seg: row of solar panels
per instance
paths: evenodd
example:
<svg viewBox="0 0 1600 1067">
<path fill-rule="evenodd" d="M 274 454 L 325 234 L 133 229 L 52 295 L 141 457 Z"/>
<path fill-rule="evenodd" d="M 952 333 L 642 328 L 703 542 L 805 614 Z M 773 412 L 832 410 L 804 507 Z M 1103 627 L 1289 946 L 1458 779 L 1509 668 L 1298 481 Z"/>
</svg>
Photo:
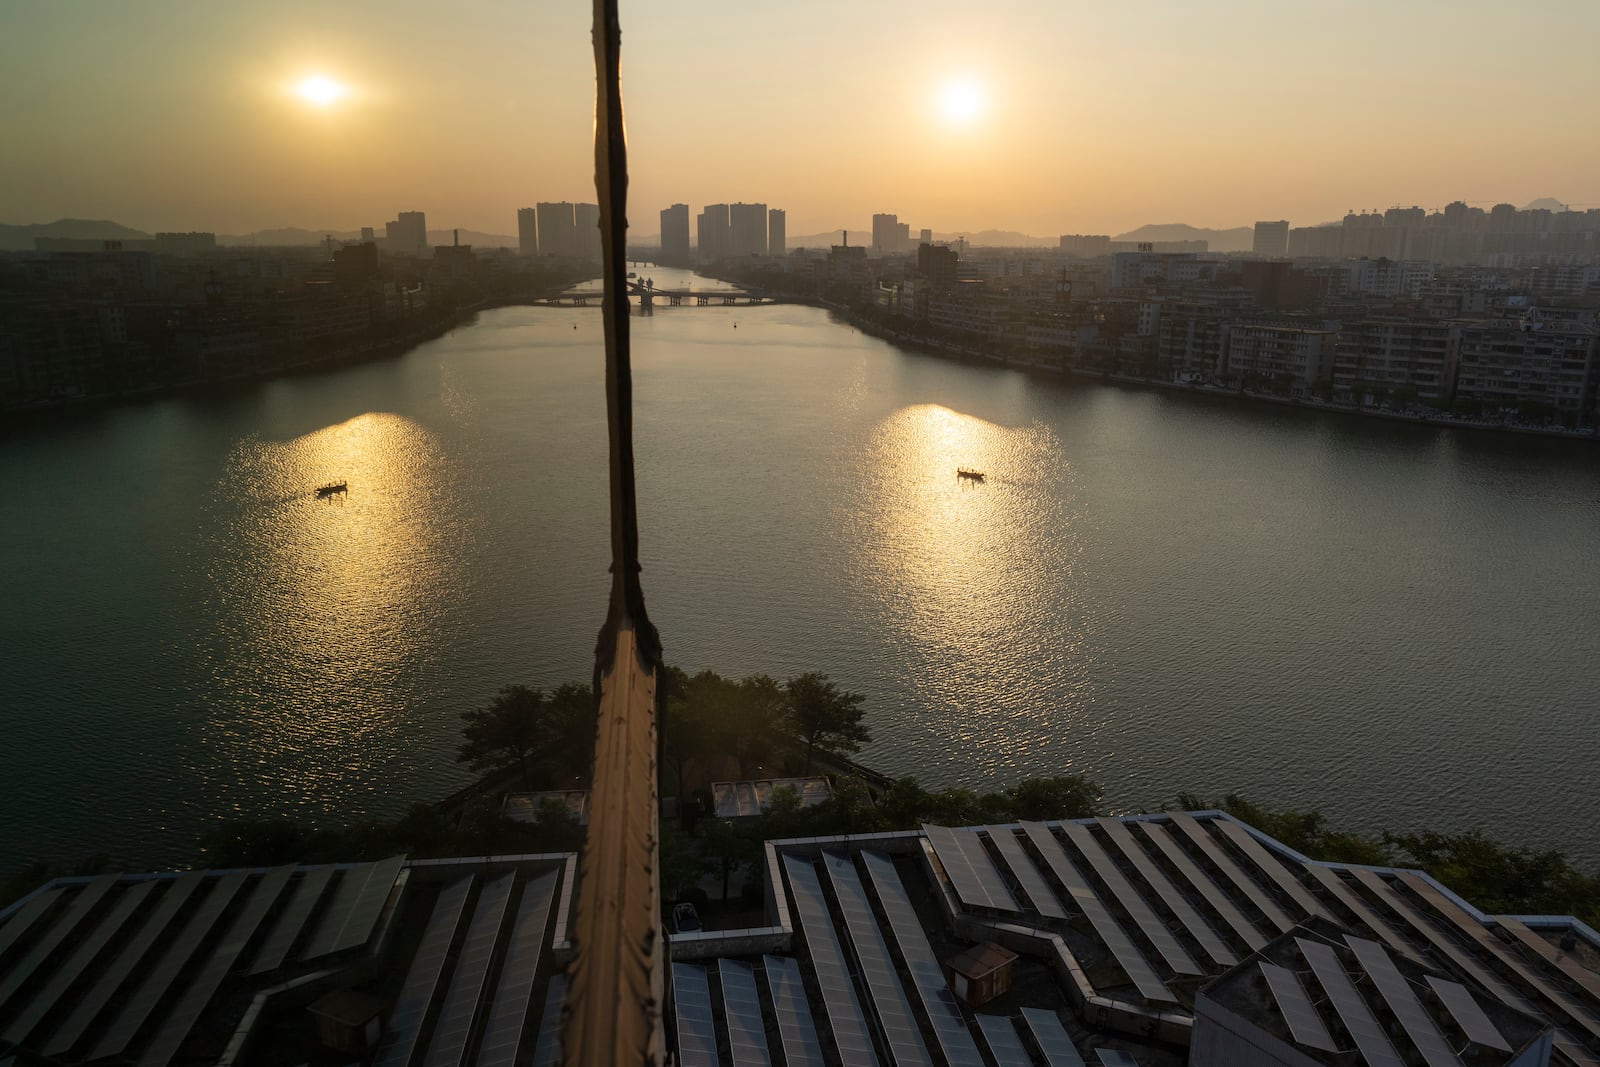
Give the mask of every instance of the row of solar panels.
<svg viewBox="0 0 1600 1067">
<path fill-rule="evenodd" d="M 1068 911 L 1031 856 L 1039 856 L 1142 996 L 1153 1002 L 1175 1000 L 1162 977 L 1085 876 L 1092 871 L 1171 974 L 1215 974 L 1239 960 L 1226 940 L 1227 933 L 1252 951 L 1311 915 L 1341 921 L 1295 874 L 1301 869 L 1334 903 L 1393 951 L 1422 962 L 1402 928 L 1511 1005 L 1538 1012 L 1527 998 L 1460 949 L 1373 870 L 1349 869 L 1350 876 L 1380 903 L 1377 910 L 1333 869 L 1315 863 L 1291 870 L 1241 826 L 1223 818 L 1203 825 L 1187 813 L 1171 813 L 1167 823 L 1110 819 L 1062 824 L 1059 837 L 1047 825 L 1022 823 L 1022 838 L 1007 827 L 986 827 L 985 832 L 1011 879 L 993 862 L 978 833 L 925 826 L 926 834 L 964 905 L 1013 912 L 1027 911 L 1010 890 L 1011 881 L 1026 895 L 1031 909 L 1047 918 L 1067 918 Z M 1528 965 L 1508 946 L 1415 873 L 1403 872 L 1396 878 L 1451 928 L 1524 983 L 1545 1010 L 1600 1039 L 1600 978 L 1557 953 L 1518 920 L 1502 920 L 1500 926 L 1537 956 L 1556 967 L 1595 1003 L 1586 1003 Z M 1183 944 L 1166 918 L 1152 909 L 1151 900 L 1160 901 L 1190 942 Z M 1260 920 L 1249 919 L 1234 900 L 1249 901 Z M 1138 874 L 1146 888 L 1136 888 L 1122 865 Z M 1190 894 L 1205 902 L 1213 918 L 1207 919 Z M 1158 855 L 1179 877 L 1175 880 L 1154 860 Z"/>
<path fill-rule="evenodd" d="M 722 1067 L 710 979 L 714 971 L 721 988 L 726 1043 L 732 1067 L 771 1067 L 775 1059 L 768 1042 L 756 967 L 741 961 L 721 958 L 714 968 L 679 962 L 672 966 L 678 1058 L 681 1067 Z M 1055 1012 L 1034 1008 L 1023 1008 L 1023 1025 L 1041 1060 L 1034 1060 L 1011 1018 L 988 1015 L 976 1015 L 983 1038 L 996 1062 L 1005 1067 L 1030 1067 L 1038 1061 L 1049 1067 L 1086 1067 Z M 799 965 L 791 958 L 766 956 L 763 963 L 786 1064 L 804 1067 L 825 1062 L 805 993 Z M 1102 1067 L 1137 1067 L 1130 1056 L 1113 1050 L 1096 1050 Z M 975 1063 L 983 1064 L 964 1022 L 961 1028 Z M 847 1064 L 860 1061 L 845 1058 Z"/>
<path fill-rule="evenodd" d="M 284 866 L 260 873 L 192 871 L 173 878 L 124 882 L 119 875 L 108 875 L 81 886 L 59 886 L 33 897 L 0 927 L 0 1038 L 54 1057 L 71 1053 L 84 1060 L 126 1055 L 137 1037 L 155 1023 L 151 1015 L 176 984 L 184 990 L 142 1047 L 137 1063 L 157 1067 L 171 1061 L 225 978 L 239 967 L 248 946 L 258 944 L 246 972 L 254 976 L 280 968 L 298 945 L 298 960 L 311 960 L 364 945 L 372 935 L 404 862 L 398 858 L 346 868 Z M 209 944 L 209 956 L 197 956 Z"/>
<path fill-rule="evenodd" d="M 1238 961 L 1227 934 L 1252 952 L 1311 915 L 1370 933 L 1394 953 L 1426 963 L 1410 937 L 1512 1007 L 1557 1020 L 1556 1044 L 1580 1062 L 1579 1041 L 1564 1026 L 1600 1041 L 1600 977 L 1554 949 L 1516 919 L 1499 919 L 1501 929 L 1559 976 L 1544 973 L 1415 872 L 1398 872 L 1393 881 L 1374 870 L 1313 865 L 1288 867 L 1239 824 L 1219 818 L 1204 825 L 1187 813 L 1170 813 L 1166 823 L 1109 819 L 1060 824 L 1060 836 L 1045 824 L 1023 823 L 1020 830 L 989 826 L 983 831 L 1001 862 L 997 865 L 977 832 L 926 826 L 923 830 L 964 906 L 1019 913 L 1031 910 L 1050 920 L 1082 914 L 1143 998 L 1156 1003 L 1176 1000 L 1162 975 L 1107 905 L 1112 900 L 1173 975 L 1215 975 Z M 1296 874 L 1301 872 L 1354 922 L 1337 915 Z M 1070 911 L 1032 857 L 1040 857 L 1072 905 Z M 1176 925 L 1154 910 L 1151 901 L 1160 900 Z M 1235 901 L 1247 901 L 1259 919 L 1250 919 Z M 1091 870 L 1107 892 L 1104 898 L 1087 877 Z M 1495 972 L 1504 970 L 1521 983 L 1517 989 Z M 1210 919 L 1194 904 L 1194 896 L 1205 902 Z M 1130 869 L 1144 883 L 1142 890 L 1127 876 Z M 1012 885 L 1026 895 L 1028 907 L 1019 902 Z"/>
<path fill-rule="evenodd" d="M 785 853 L 783 859 L 799 929 L 807 946 L 842 1063 L 877 1064 L 872 1035 L 875 1029 L 891 1062 L 898 1064 L 948 1063 L 952 1067 L 981 1067 L 986 1061 L 939 962 L 891 857 L 870 850 L 859 853 L 890 933 L 938 1047 L 937 1058 L 927 1048 L 918 1016 L 914 1011 L 855 861 L 850 855 L 824 849 L 822 859 L 859 971 L 859 979 L 871 1002 L 875 1019 L 869 1020 L 857 996 L 849 962 L 814 863 L 805 857 Z M 1024 1017 L 1047 1067 L 1079 1067 L 1083 1063 L 1056 1014 L 1043 1009 L 1024 1009 Z M 982 1023 L 981 1033 L 1000 1062 L 1033 1063 L 1032 1058 L 1007 1059 L 1010 1047 L 995 1048 L 1010 1021 Z"/>
<path fill-rule="evenodd" d="M 733 1067 L 771 1067 L 775 1058 L 769 1043 L 756 967 L 745 962 L 722 958 L 715 968 L 723 1009 L 724 1031 Z M 782 1061 L 795 1067 L 821 1067 L 826 1063 L 798 963 L 789 957 L 763 956 L 761 968 L 769 994 L 766 1002 L 776 1020 Z M 705 965 L 674 963 L 671 971 L 678 1056 L 680 1067 L 720 1067 L 718 1034 L 711 987 L 711 973 Z"/>
</svg>

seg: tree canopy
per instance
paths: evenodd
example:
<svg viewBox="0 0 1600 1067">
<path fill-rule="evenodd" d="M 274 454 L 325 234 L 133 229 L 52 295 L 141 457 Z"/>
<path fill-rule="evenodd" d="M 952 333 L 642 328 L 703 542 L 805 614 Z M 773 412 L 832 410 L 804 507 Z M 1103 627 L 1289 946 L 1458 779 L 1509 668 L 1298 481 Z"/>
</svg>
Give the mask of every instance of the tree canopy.
<svg viewBox="0 0 1600 1067">
<path fill-rule="evenodd" d="M 463 741 L 456 758 L 480 773 L 510 766 L 519 767 L 525 790 L 535 789 L 535 771 L 546 781 L 573 775 L 587 781 L 592 763 L 598 710 L 589 686 L 566 683 L 547 696 L 543 690 L 512 684 L 501 689 L 484 708 L 461 712 Z"/>
</svg>

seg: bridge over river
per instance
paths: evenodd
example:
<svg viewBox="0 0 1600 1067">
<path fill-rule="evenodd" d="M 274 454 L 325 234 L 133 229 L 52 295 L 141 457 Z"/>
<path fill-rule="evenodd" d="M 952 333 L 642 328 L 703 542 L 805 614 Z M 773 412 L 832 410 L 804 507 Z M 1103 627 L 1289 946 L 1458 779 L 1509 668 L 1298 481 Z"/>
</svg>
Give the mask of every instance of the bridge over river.
<svg viewBox="0 0 1600 1067">
<path fill-rule="evenodd" d="M 628 281 L 629 300 L 638 306 L 643 313 L 650 313 L 658 303 L 671 307 L 760 305 L 776 302 L 774 298 L 744 289 L 715 289 L 707 290 L 685 289 L 660 289 L 635 281 Z M 540 299 L 539 303 L 550 306 L 598 306 L 603 299 L 603 291 L 592 288 L 578 288 L 553 292 Z"/>
</svg>

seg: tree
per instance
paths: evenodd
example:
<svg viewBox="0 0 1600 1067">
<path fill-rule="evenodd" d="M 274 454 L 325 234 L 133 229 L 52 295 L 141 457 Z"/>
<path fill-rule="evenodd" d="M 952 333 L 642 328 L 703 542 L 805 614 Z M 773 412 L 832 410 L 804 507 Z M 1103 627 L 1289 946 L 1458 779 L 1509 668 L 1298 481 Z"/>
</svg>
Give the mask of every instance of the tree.
<svg viewBox="0 0 1600 1067">
<path fill-rule="evenodd" d="M 753 675 L 738 683 L 738 707 L 729 732 L 730 748 L 739 762 L 741 776 L 755 776 L 758 768 L 766 768 L 765 776 L 771 776 L 773 766 L 789 746 L 794 733 L 791 706 L 782 685 L 767 675 Z"/>
<path fill-rule="evenodd" d="M 808 673 L 789 680 L 785 685 L 795 729 L 806 746 L 805 774 L 810 774 L 814 754 L 817 749 L 834 754 L 858 752 L 863 743 L 871 740 L 871 735 L 863 723 L 864 713 L 861 707 L 865 697 L 861 694 L 841 691 L 827 676 L 817 673 Z"/>
<path fill-rule="evenodd" d="M 565 778 L 569 771 L 587 782 L 592 768 L 598 726 L 598 705 L 590 686 L 566 682 L 551 693 L 547 701 L 542 729 L 542 757 L 556 777 Z"/>
<path fill-rule="evenodd" d="M 460 747 L 457 759 L 470 764 L 479 773 L 515 764 L 521 767 L 524 788 L 533 790 L 530 756 L 538 750 L 547 709 L 546 697 L 542 691 L 519 685 L 510 685 L 501 689 L 485 708 L 462 712 L 464 742 Z"/>
<path fill-rule="evenodd" d="M 1029 820 L 1072 819 L 1087 818 L 1099 814 L 1098 803 L 1101 793 L 1100 787 L 1091 780 L 1075 775 L 1025 779 L 1007 791 L 1015 818 Z"/>
</svg>

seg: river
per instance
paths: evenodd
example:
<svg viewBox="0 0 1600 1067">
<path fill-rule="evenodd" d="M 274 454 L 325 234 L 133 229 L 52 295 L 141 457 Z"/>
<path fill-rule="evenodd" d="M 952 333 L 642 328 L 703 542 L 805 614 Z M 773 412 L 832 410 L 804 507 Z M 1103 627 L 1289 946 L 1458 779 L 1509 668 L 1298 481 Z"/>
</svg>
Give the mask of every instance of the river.
<svg viewBox="0 0 1600 1067">
<path fill-rule="evenodd" d="M 1085 773 L 1118 811 L 1158 806 L 1181 790 L 1319 808 L 1357 830 L 1484 827 L 1507 841 L 1563 848 L 1584 863 L 1600 862 L 1596 654 L 1600 637 L 1600 453 L 1585 443 L 1516 438 L 1042 378 L 901 352 L 810 307 L 672 308 L 634 321 L 639 489 L 646 598 L 672 664 L 730 674 L 824 672 L 868 697 L 868 764 L 934 785 L 1002 786 L 1025 774 Z M 0 867 L 102 852 L 127 863 L 175 862 L 191 855 L 198 832 L 219 818 L 281 815 L 333 821 L 391 815 L 469 780 L 454 758 L 462 710 L 482 705 L 500 686 L 587 680 L 608 586 L 603 368 L 597 309 L 501 308 L 395 359 L 313 376 L 85 412 L 0 434 L 0 724 L 7 780 Z M 343 479 L 349 495 L 318 501 L 315 486 Z M 988 472 L 981 486 L 956 479 L 960 465 Z M 646 269 L 663 288 L 689 279 Z"/>
</svg>

